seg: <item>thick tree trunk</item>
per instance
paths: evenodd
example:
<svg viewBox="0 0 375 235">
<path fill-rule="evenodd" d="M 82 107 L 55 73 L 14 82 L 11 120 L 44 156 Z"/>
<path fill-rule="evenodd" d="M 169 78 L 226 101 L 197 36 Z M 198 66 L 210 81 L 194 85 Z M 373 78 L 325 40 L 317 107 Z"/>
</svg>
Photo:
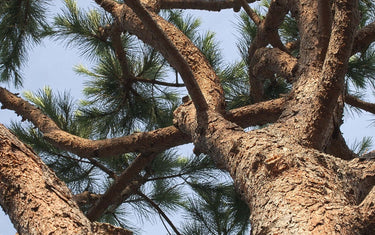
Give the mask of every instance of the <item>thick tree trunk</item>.
<svg viewBox="0 0 375 235">
<path fill-rule="evenodd" d="M 10 132 L 4 126 L 0 124 L 0 203 L 5 212 L 8 214 L 19 234 L 133 234 L 126 229 L 117 228 L 107 224 L 93 223 L 89 221 L 79 208 L 73 199 L 69 189 L 40 159 L 32 150 L 21 142 Z"/>
<path fill-rule="evenodd" d="M 229 171 L 234 181 L 237 190 L 250 207 L 252 234 L 371 234 L 374 230 L 374 204 L 364 203 L 371 200 L 374 192 L 370 191 L 375 179 L 375 161 L 361 161 L 357 158 L 351 161 L 346 161 L 314 149 L 302 146 L 295 139 L 284 124 L 274 124 L 262 129 L 246 133 L 239 127 L 213 113 L 210 120 L 217 120 L 208 124 L 205 136 L 201 136 L 195 141 L 196 150 L 210 155 L 216 161 L 217 165 Z M 180 129 L 188 131 L 192 127 L 197 125 L 193 118 L 195 114 L 189 115 L 193 109 L 187 105 L 176 112 L 176 123 L 184 123 L 187 125 L 179 125 Z"/>
</svg>

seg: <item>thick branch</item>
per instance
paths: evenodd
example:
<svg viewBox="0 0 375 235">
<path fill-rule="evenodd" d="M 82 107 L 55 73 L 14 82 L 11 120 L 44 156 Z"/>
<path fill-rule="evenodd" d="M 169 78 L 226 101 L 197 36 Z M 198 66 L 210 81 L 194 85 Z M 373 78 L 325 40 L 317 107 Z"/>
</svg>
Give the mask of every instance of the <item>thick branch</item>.
<svg viewBox="0 0 375 235">
<path fill-rule="evenodd" d="M 97 220 L 104 213 L 107 208 L 115 202 L 118 201 L 121 196 L 121 192 L 130 184 L 134 177 L 136 177 L 142 169 L 152 161 L 157 155 L 153 153 L 151 154 L 140 154 L 132 163 L 115 181 L 101 198 L 95 204 L 88 212 L 86 216 L 92 221 Z"/>
<path fill-rule="evenodd" d="M 358 52 L 362 52 L 366 51 L 370 44 L 375 41 L 375 22 L 373 22 L 359 30 L 356 35 L 354 41 L 352 50 L 352 54 L 354 54 Z"/>
<path fill-rule="evenodd" d="M 76 154 L 81 157 L 109 157 L 129 152 L 142 152 L 142 149 L 147 149 L 148 151 L 159 152 L 180 145 L 188 143 L 192 141 L 190 136 L 182 132 L 174 126 L 163 128 L 148 132 L 140 133 L 136 133 L 126 136 L 117 138 L 102 140 L 91 140 L 82 138 L 71 134 L 60 129 L 49 117 L 42 113 L 42 111 L 21 98 L 5 89 L 0 87 L 0 100 L 3 109 L 5 108 L 13 110 L 25 120 L 32 122 L 44 135 L 45 138 L 58 148 L 69 151 Z M 282 111 L 282 107 L 285 101 L 284 99 L 277 99 L 232 110 L 227 115 L 228 119 L 244 127 L 259 125 L 276 121 Z"/>
<path fill-rule="evenodd" d="M 119 8 L 121 5 L 115 1 L 113 0 L 95 0 L 95 2 L 99 5 L 106 11 L 110 13 L 112 13 L 117 9 L 115 8 Z"/>
<path fill-rule="evenodd" d="M 318 23 L 312 20 L 310 15 L 306 10 L 314 7 L 308 7 L 300 17 L 300 21 L 303 25 L 301 29 L 305 35 L 301 38 L 301 52 L 301 57 L 299 66 L 301 73 L 300 78 L 292 93 L 295 99 L 291 99 L 282 117 L 288 119 L 287 124 L 290 129 L 296 129 L 295 136 L 303 143 L 316 149 L 323 150 L 331 137 L 337 125 L 333 114 L 339 97 L 342 93 L 344 88 L 344 79 L 348 61 L 351 54 L 351 48 L 358 20 L 357 16 L 358 12 L 356 1 L 343 0 L 335 2 L 335 12 L 329 45 L 324 62 L 322 65 L 321 48 L 314 49 L 310 46 L 320 42 L 319 40 L 308 38 L 309 34 L 312 38 L 319 30 L 313 27 Z M 306 5 L 313 4 L 313 1 L 306 1 L 306 4 L 301 4 L 301 12 Z M 309 30 L 316 31 L 312 35 Z M 302 124 L 296 126 L 295 123 Z M 309 24 L 312 28 L 308 28 Z"/>
<path fill-rule="evenodd" d="M 236 0 L 218 0 L 214 1 L 202 0 L 161 0 L 160 3 L 160 8 L 163 9 L 193 9 L 202 10 L 215 11 L 219 11 L 223 9 L 235 8 L 237 5 Z M 257 1 L 255 0 L 246 0 L 247 3 L 251 3 Z"/>
<path fill-rule="evenodd" d="M 248 57 L 249 61 L 251 61 L 257 49 L 262 47 L 266 47 L 270 42 L 273 47 L 279 47 L 281 50 L 286 51 L 285 46 L 281 42 L 277 30 L 281 24 L 288 10 L 287 6 L 289 1 L 283 0 L 281 1 L 272 1 L 269 8 L 268 12 L 265 18 L 259 26 L 256 36 L 250 46 L 248 50 Z M 263 97 L 263 82 L 253 75 L 253 71 L 252 64 L 250 64 L 248 69 L 250 86 L 250 95 L 254 103 L 262 101 Z"/>
<path fill-rule="evenodd" d="M 373 103 L 368 102 L 361 100 L 358 98 L 354 96 L 350 95 L 346 95 L 345 98 L 345 102 L 350 105 L 361 109 L 371 113 L 374 114 L 375 114 L 375 104 Z"/>
<path fill-rule="evenodd" d="M 225 115 L 225 118 L 234 122 L 240 126 L 244 128 L 257 125 L 262 125 L 275 122 L 283 111 L 286 100 L 285 98 L 280 98 L 273 100 L 262 102 L 247 106 L 231 110 Z"/>
<path fill-rule="evenodd" d="M 183 80 L 197 110 L 200 111 L 205 111 L 208 107 L 207 102 L 197 82 L 188 62 L 184 57 L 176 46 L 165 33 L 155 21 L 148 11 L 144 7 L 139 0 L 125 0 L 124 2 L 133 9 L 144 25 L 149 33 L 153 34 L 154 37 L 158 38 L 158 43 L 161 49 L 165 53 L 173 55 L 176 64 Z"/>
<path fill-rule="evenodd" d="M 297 70 L 297 59 L 288 54 L 289 53 L 284 52 L 277 48 L 259 48 L 255 53 L 250 64 L 251 68 L 252 66 L 253 76 L 256 78 L 262 75 L 265 71 L 275 73 L 285 78 L 291 83 L 294 75 Z"/>
</svg>

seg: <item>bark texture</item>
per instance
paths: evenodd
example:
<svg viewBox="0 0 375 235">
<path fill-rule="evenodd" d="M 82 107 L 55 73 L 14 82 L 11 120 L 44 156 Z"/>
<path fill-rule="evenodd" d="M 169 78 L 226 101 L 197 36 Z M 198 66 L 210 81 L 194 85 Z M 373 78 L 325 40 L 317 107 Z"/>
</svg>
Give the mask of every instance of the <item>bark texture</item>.
<svg viewBox="0 0 375 235">
<path fill-rule="evenodd" d="M 133 234 L 129 231 L 124 229 L 114 227 L 108 224 L 91 223 L 79 208 L 73 199 L 70 191 L 67 187 L 40 159 L 31 149 L 20 141 L 2 125 L 0 126 L 0 203 L 5 212 L 8 214 L 19 234 L 107 234 Z"/>
<path fill-rule="evenodd" d="M 359 159 L 349 150 L 340 132 L 344 102 L 373 113 L 375 105 L 345 94 L 345 75 L 349 59 L 352 54 L 366 49 L 375 39 L 374 22 L 359 30 L 358 2 L 350 0 L 317 1 L 303 0 L 272 0 L 266 18 L 262 19 L 246 4 L 253 1 L 235 0 L 209 1 L 191 0 L 126 0 L 121 3 L 110 0 L 94 0 L 105 10 L 113 16 L 115 24 L 111 26 L 118 59 L 122 65 L 123 73 L 132 76 L 126 69 L 126 59 L 118 40 L 119 32 L 127 31 L 158 50 L 182 77 L 192 99 L 185 102 L 174 112 L 174 126 L 110 140 L 95 141 L 83 139 L 62 131 L 46 116 L 36 108 L 4 89 L 0 88 L 0 100 L 5 108 L 14 110 L 26 119 L 32 121 L 55 146 L 75 153 L 83 157 L 102 157 L 128 152 L 143 152 L 138 159 L 123 172 L 105 194 L 99 198 L 89 212 L 90 219 L 95 220 L 111 205 L 119 204 L 126 188 L 132 185 L 132 179 L 154 158 L 154 153 L 183 143 L 194 142 L 196 154 L 205 153 L 213 159 L 218 167 L 227 170 L 233 178 L 236 189 L 251 209 L 251 234 L 375 234 L 375 210 L 374 206 L 375 162 L 372 154 Z M 258 31 L 248 50 L 250 91 L 254 104 L 226 112 L 224 93 L 217 75 L 201 51 L 177 28 L 157 14 L 160 9 L 178 8 L 187 9 L 220 10 L 228 7 L 238 9 L 239 5 L 243 7 L 258 27 Z M 38 227 L 35 221 L 43 221 L 43 225 L 64 229 L 70 226 L 79 234 L 94 232 L 96 226 L 80 213 L 69 192 L 29 149 L 18 142 L 2 127 L 0 172 L 2 205 L 20 229 Z M 263 82 L 276 74 L 285 79 L 292 87 L 291 92 L 278 100 L 264 101 Z M 299 39 L 286 45 L 281 41 L 278 30 L 288 12 L 297 20 Z M 244 127 L 269 124 L 261 129 L 245 132 Z M 64 223 L 59 224 L 46 220 L 48 212 Z M 26 216 L 28 221 L 25 225 L 19 222 L 20 216 Z M 293 49 L 300 52 L 296 58 L 289 52 Z M 32 220 L 31 216 L 42 216 L 37 220 Z M 10 209 L 13 204 L 18 207 Z"/>
</svg>

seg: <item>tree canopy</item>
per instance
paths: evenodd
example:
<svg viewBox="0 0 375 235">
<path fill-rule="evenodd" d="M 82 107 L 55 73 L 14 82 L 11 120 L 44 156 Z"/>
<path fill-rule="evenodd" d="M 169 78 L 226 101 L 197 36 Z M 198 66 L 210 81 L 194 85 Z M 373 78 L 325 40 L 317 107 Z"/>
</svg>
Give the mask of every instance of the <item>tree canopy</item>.
<svg viewBox="0 0 375 235">
<path fill-rule="evenodd" d="M 375 64 L 374 42 L 375 38 L 375 4 L 370 1 L 334 0 L 330 1 L 280 0 L 267 1 L 223 0 L 214 1 L 194 0 L 97 0 L 91 9 L 80 9 L 74 0 L 65 0 L 65 6 L 58 14 L 51 16 L 48 12 L 51 1 L 20 0 L 0 2 L 0 82 L 19 88 L 28 75 L 21 72 L 27 61 L 28 50 L 48 38 L 78 50 L 82 57 L 90 61 L 91 66 L 76 65 L 74 71 L 85 79 L 82 100 L 77 100 L 67 92 L 59 93 L 46 86 L 35 92 L 26 91 L 20 96 L 0 86 L 0 101 L 3 109 L 12 110 L 23 119 L 0 129 L 0 203 L 20 234 L 39 234 L 53 231 L 80 234 L 129 234 L 142 228 L 134 219 L 158 221 L 172 234 L 246 234 L 251 229 L 252 234 L 279 233 L 359 233 L 368 234 L 374 231 L 374 152 L 370 152 L 371 138 L 365 137 L 353 146 L 347 146 L 340 130 L 345 113 L 366 111 L 375 114 L 375 104 L 365 101 L 374 90 Z M 237 45 L 240 61 L 228 61 L 221 52 L 220 44 L 213 32 L 202 31 L 200 19 L 184 11 L 191 9 L 214 11 L 232 9 L 238 15 L 233 19 L 238 35 Z M 194 143 L 192 156 L 182 156 L 176 147 L 188 143 Z M 177 224 L 173 218 L 176 212 L 183 215 L 183 223 Z"/>
</svg>

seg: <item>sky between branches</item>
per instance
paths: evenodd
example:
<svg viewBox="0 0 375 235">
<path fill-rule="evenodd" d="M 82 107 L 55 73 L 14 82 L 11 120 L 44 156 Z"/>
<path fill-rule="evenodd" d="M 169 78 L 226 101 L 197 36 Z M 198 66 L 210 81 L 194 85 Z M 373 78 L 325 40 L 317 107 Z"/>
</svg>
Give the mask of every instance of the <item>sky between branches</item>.
<svg viewBox="0 0 375 235">
<path fill-rule="evenodd" d="M 78 76 L 73 70 L 74 66 L 80 64 L 90 67 L 90 63 L 82 57 L 79 56 L 79 51 L 67 47 L 60 41 L 44 40 L 41 45 L 34 48 L 29 52 L 29 59 L 27 64 L 22 71 L 25 80 L 23 88 L 16 90 L 11 86 L 5 86 L 13 92 L 36 91 L 47 85 L 51 87 L 54 92 L 62 92 L 66 90 L 70 92 L 74 99 L 78 99 L 83 98 L 81 91 L 83 87 L 83 82 L 85 78 Z M 218 12 L 188 11 L 189 13 L 202 19 L 202 24 L 200 28 L 204 31 L 212 31 L 216 33 L 216 38 L 220 43 L 226 63 L 241 59 L 239 53 L 236 47 L 236 30 L 235 26 L 236 18 L 239 14 L 229 10 Z M 374 116 L 362 111 L 361 117 L 356 114 L 345 115 L 344 119 L 344 123 L 341 129 L 348 144 L 350 147 L 355 141 L 359 141 L 365 136 L 372 137 L 375 141 L 374 122 Z M 1 211 L 0 216 L 0 235 L 13 234 L 17 233 L 8 219 Z M 21 120 L 11 111 L 5 110 L 1 110 L 0 123 L 7 125 L 13 120 Z M 153 225 L 145 225 L 144 234 L 149 234 L 152 230 L 152 234 L 166 234 L 165 230 L 161 225 L 155 224 Z M 61 1 L 54 1 L 54 5 L 51 14 L 58 12 L 63 5 Z M 94 6 L 93 1 L 77 1 L 80 7 Z M 190 148 L 182 148 L 183 154 L 190 155 Z M 373 94 L 369 94 L 367 100 L 373 100 Z"/>
</svg>

